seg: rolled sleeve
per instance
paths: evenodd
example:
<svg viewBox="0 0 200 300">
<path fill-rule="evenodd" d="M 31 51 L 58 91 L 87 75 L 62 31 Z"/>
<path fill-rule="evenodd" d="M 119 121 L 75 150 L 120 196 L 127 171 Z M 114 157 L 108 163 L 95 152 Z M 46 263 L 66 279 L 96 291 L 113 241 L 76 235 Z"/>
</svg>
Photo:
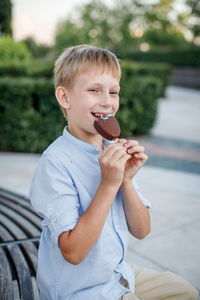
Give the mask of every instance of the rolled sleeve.
<svg viewBox="0 0 200 300">
<path fill-rule="evenodd" d="M 31 202 L 34 208 L 44 219 L 42 225 L 48 227 L 50 231 L 51 237 L 56 244 L 58 242 L 58 238 L 61 233 L 65 231 L 69 231 L 75 227 L 78 221 L 79 217 L 79 203 L 78 194 L 71 177 L 66 166 L 65 166 L 58 160 L 49 156 L 43 155 L 40 160 L 39 164 L 36 170 L 30 189 L 30 196 Z"/>
<path fill-rule="evenodd" d="M 135 189 L 135 190 L 137 193 L 140 199 L 145 206 L 149 209 L 151 208 L 151 204 L 142 194 L 140 190 L 140 188 L 136 180 L 135 179 L 134 177 L 132 181 Z"/>
</svg>

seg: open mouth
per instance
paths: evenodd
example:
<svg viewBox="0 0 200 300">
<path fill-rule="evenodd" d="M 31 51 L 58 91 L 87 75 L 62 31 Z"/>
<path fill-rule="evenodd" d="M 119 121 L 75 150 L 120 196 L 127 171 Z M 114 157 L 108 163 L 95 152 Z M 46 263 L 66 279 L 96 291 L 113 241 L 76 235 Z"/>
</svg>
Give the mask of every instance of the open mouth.
<svg viewBox="0 0 200 300">
<path fill-rule="evenodd" d="M 111 114 L 106 113 L 108 114 L 93 113 L 92 111 L 92 115 L 96 118 L 96 120 L 100 119 L 98 118 L 107 119 L 111 116 L 113 115 Z"/>
</svg>

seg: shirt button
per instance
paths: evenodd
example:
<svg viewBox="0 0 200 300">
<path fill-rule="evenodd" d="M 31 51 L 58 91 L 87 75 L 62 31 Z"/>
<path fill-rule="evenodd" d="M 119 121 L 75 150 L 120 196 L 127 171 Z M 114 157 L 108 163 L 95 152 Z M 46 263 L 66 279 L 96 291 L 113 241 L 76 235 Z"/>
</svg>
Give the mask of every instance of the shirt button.
<svg viewBox="0 0 200 300">
<path fill-rule="evenodd" d="M 117 225 L 116 223 L 115 227 L 118 231 L 119 228 L 118 223 Z"/>
<path fill-rule="evenodd" d="M 57 222 L 57 218 L 55 218 L 53 220 L 55 224 Z"/>
<path fill-rule="evenodd" d="M 99 152 L 99 148 L 97 146 L 96 151 Z"/>
</svg>

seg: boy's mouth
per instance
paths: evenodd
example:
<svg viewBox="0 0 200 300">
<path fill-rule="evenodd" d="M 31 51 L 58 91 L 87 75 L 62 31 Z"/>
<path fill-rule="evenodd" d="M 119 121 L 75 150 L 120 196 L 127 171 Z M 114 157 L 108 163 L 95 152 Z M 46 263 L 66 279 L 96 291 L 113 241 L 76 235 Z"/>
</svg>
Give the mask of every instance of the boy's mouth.
<svg viewBox="0 0 200 300">
<path fill-rule="evenodd" d="M 92 112 L 92 115 L 96 118 L 94 119 L 99 120 L 99 118 L 107 119 L 108 117 L 112 115 L 113 114 L 108 113 L 102 114 L 104 113 L 96 113 Z"/>
</svg>

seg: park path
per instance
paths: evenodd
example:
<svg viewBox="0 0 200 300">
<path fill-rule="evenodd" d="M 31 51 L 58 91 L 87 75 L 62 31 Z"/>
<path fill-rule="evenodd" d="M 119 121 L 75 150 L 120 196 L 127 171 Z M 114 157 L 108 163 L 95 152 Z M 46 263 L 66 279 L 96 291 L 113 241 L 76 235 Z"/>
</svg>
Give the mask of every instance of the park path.
<svg viewBox="0 0 200 300">
<path fill-rule="evenodd" d="M 191 89 L 169 86 L 166 91 L 166 97 L 159 100 L 157 121 L 150 135 L 140 138 L 140 143 L 145 146 L 145 152 L 149 155 L 149 159 L 146 165 L 137 175 L 137 179 L 144 195 L 152 204 L 151 212 L 152 226 L 151 234 L 143 240 L 139 241 L 130 236 L 127 257 L 128 262 L 142 265 L 159 270 L 170 270 L 182 276 L 189 281 L 200 291 L 200 218 L 199 214 L 200 208 L 200 123 L 199 115 L 200 109 L 200 91 Z"/>
</svg>

